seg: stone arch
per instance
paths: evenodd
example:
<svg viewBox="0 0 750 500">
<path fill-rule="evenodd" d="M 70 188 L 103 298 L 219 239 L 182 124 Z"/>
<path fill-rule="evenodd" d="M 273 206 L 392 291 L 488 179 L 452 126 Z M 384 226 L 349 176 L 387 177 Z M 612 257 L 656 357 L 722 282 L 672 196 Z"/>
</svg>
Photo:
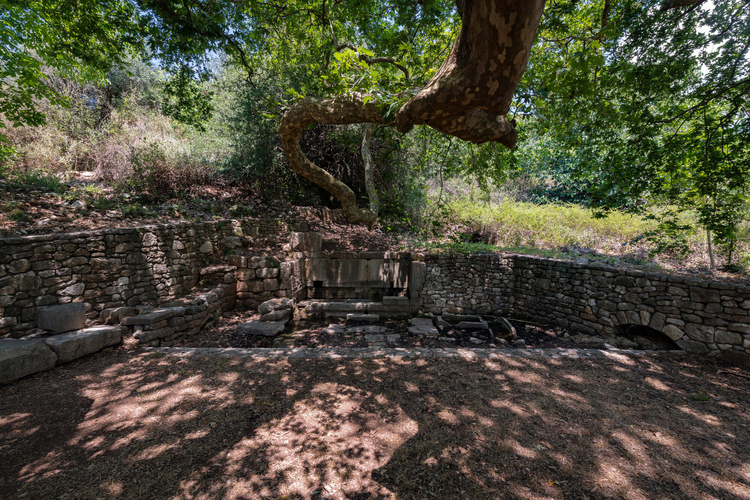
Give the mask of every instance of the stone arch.
<svg viewBox="0 0 750 500">
<path fill-rule="evenodd" d="M 642 348 L 660 350 L 682 350 L 681 346 L 677 342 L 679 339 L 673 339 L 669 334 L 639 322 L 637 323 L 628 323 L 616 325 L 613 329 L 613 333 L 618 336 L 624 336 L 636 341 Z"/>
</svg>

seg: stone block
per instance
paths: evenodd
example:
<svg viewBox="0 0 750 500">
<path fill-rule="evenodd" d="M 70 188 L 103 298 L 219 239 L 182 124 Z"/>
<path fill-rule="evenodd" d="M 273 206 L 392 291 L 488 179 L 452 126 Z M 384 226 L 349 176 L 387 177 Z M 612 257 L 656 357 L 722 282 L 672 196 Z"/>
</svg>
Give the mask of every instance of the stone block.
<svg viewBox="0 0 750 500">
<path fill-rule="evenodd" d="M 377 323 L 380 319 L 379 315 L 371 314 L 350 313 L 346 315 L 346 319 L 347 323 L 355 322 L 358 323 Z"/>
<path fill-rule="evenodd" d="M 80 329 L 85 326 L 87 307 L 84 303 L 79 302 L 77 303 L 63 304 L 41 308 L 36 314 L 34 320 L 38 327 L 44 330 L 59 333 Z"/>
<path fill-rule="evenodd" d="M 260 321 L 266 322 L 270 322 L 283 320 L 289 318 L 291 310 L 289 309 L 280 309 L 263 314 L 262 313 L 260 317 Z"/>
<path fill-rule="evenodd" d="M 293 299 L 285 298 L 274 298 L 276 299 L 271 299 L 264 302 L 259 305 L 258 308 L 259 313 L 264 314 L 284 309 L 291 309 L 295 303 Z"/>
<path fill-rule="evenodd" d="M 270 278 L 277 278 L 279 275 L 279 268 L 260 268 L 256 270 L 256 277 L 261 279 Z"/>
<path fill-rule="evenodd" d="M 743 337 L 737 333 L 720 330 L 715 332 L 715 341 L 718 343 L 736 345 L 742 345 Z"/>
<path fill-rule="evenodd" d="M 688 336 L 692 339 L 699 342 L 706 343 L 712 343 L 714 340 L 714 335 L 715 329 L 714 327 L 697 324 L 686 324 L 685 330 Z"/>
<path fill-rule="evenodd" d="M 279 284 L 277 280 L 273 278 L 270 278 L 266 279 L 262 279 L 264 291 L 275 291 L 279 289 Z"/>
<path fill-rule="evenodd" d="M 290 239 L 290 247 L 291 251 L 304 252 L 304 251 L 315 252 L 320 252 L 322 245 L 322 234 L 315 232 L 302 232 L 300 233 L 296 232 L 291 234 Z"/>
<path fill-rule="evenodd" d="M 40 340 L 0 339 L 0 384 L 9 383 L 28 375 L 54 368 L 57 358 L 56 353 Z"/>
<path fill-rule="evenodd" d="M 420 292 L 424 286 L 427 274 L 427 270 L 426 263 L 412 261 L 410 266 L 409 287 L 409 294 L 410 298 L 418 298 Z"/>
<path fill-rule="evenodd" d="M 679 347 L 685 351 L 698 354 L 707 354 L 710 350 L 706 344 L 688 339 L 681 340 L 677 340 L 676 342 Z"/>
<path fill-rule="evenodd" d="M 152 325 L 159 322 L 167 320 L 175 315 L 174 311 L 170 309 L 155 310 L 149 313 L 128 317 L 120 323 L 125 326 L 140 325 Z"/>
<path fill-rule="evenodd" d="M 411 318 L 411 325 L 408 330 L 411 334 L 419 336 L 437 337 L 439 333 L 437 329 L 433 324 L 432 320 L 428 318 Z"/>
<path fill-rule="evenodd" d="M 146 331 L 141 332 L 138 336 L 139 343 L 144 344 L 148 343 L 155 340 L 165 338 L 170 336 L 175 333 L 175 327 L 165 326 L 164 327 L 157 329 Z"/>
<path fill-rule="evenodd" d="M 684 336 L 684 332 L 679 328 L 675 325 L 671 324 L 663 328 L 661 331 L 671 339 L 671 340 L 676 341 L 680 339 Z"/>
<path fill-rule="evenodd" d="M 277 335 L 283 331 L 288 320 L 283 320 L 281 321 L 269 322 L 255 321 L 251 321 L 240 324 L 237 328 L 238 332 L 247 335 L 255 335 L 271 337 Z"/>
<path fill-rule="evenodd" d="M 382 301 L 383 305 L 390 306 L 390 305 L 399 306 L 410 306 L 410 301 L 408 297 L 388 296 L 383 296 Z"/>
<path fill-rule="evenodd" d="M 83 356 L 97 352 L 109 346 L 115 345 L 120 343 L 122 339 L 122 332 L 120 326 L 105 326 L 101 325 L 71 333 L 57 335 L 44 339 L 44 343 L 48 345 L 57 355 L 57 364 L 67 363 Z"/>
</svg>

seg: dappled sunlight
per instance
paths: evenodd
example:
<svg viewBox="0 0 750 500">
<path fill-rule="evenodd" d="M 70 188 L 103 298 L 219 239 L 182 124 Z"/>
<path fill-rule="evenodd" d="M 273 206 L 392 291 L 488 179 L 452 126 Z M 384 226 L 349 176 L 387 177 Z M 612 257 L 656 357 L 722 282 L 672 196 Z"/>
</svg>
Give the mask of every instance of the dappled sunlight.
<svg viewBox="0 0 750 500">
<path fill-rule="evenodd" d="M 93 359 L 80 364 L 84 372 L 69 378 L 58 398 L 64 413 L 41 413 L 24 404 L 48 383 L 33 377 L 1 389 L 8 404 L 0 413 L 0 452 L 11 461 L 1 461 L 0 497 L 54 498 L 74 487 L 83 497 L 207 499 L 282 498 L 296 499 L 405 498 L 628 498 L 747 498 L 750 481 L 750 416 L 746 407 L 750 386 L 746 379 L 721 377 L 710 360 L 664 360 L 621 354 L 627 358 L 566 359 L 502 357 L 490 360 L 363 359 L 337 360 L 259 360 L 213 356 L 132 356 L 119 352 L 110 362 Z M 695 377 L 701 380 L 700 390 L 710 395 L 709 401 L 693 401 L 687 396 L 696 393 Z"/>
</svg>

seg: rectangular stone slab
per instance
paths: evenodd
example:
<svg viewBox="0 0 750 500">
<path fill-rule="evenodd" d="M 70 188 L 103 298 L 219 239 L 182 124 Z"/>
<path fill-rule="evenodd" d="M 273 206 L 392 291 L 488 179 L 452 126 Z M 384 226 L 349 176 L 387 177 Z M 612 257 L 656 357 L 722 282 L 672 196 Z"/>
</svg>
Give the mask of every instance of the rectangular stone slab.
<svg viewBox="0 0 750 500">
<path fill-rule="evenodd" d="M 123 320 L 121 324 L 126 326 L 137 325 L 150 325 L 174 317 L 176 312 L 171 309 L 164 309 L 162 310 L 156 310 L 142 315 L 128 317 Z"/>
<path fill-rule="evenodd" d="M 54 368 L 58 356 L 41 340 L 0 339 L 0 383 L 9 383 L 28 375 Z"/>
<path fill-rule="evenodd" d="M 122 337 L 121 326 L 108 326 L 102 325 L 70 333 L 57 335 L 44 339 L 44 343 L 48 345 L 57 355 L 57 365 L 67 363 L 83 356 L 97 352 L 107 347 L 121 343 Z"/>
<path fill-rule="evenodd" d="M 73 303 L 44 307 L 37 312 L 34 319 L 38 327 L 44 330 L 59 333 L 80 329 L 85 326 L 87 307 L 83 302 Z"/>
</svg>

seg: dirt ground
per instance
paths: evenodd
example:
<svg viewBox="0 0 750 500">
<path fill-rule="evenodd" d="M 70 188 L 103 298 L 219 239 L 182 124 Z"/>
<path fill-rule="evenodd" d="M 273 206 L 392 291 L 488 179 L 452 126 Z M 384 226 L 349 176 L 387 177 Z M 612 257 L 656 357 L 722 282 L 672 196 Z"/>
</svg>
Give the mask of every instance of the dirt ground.
<svg viewBox="0 0 750 500">
<path fill-rule="evenodd" d="M 708 358 L 672 352 L 643 355 L 611 355 L 585 359 L 509 356 L 492 360 L 405 359 L 331 360 L 229 358 L 214 356 L 181 356 L 121 348 L 94 355 L 0 388 L 0 498 L 237 499 L 612 499 L 750 498 L 750 380 L 745 372 Z"/>
</svg>

